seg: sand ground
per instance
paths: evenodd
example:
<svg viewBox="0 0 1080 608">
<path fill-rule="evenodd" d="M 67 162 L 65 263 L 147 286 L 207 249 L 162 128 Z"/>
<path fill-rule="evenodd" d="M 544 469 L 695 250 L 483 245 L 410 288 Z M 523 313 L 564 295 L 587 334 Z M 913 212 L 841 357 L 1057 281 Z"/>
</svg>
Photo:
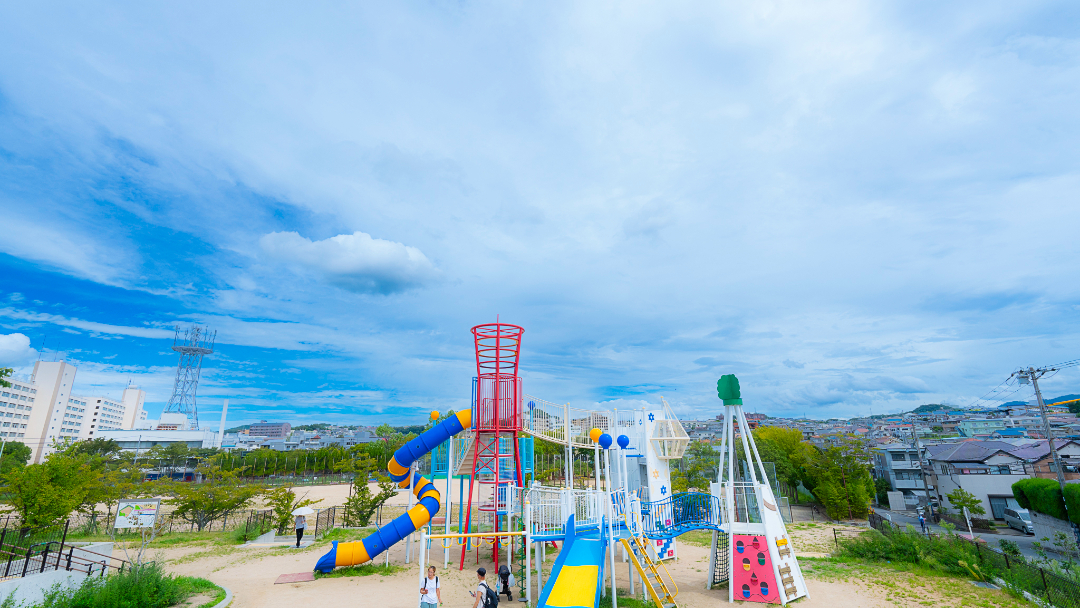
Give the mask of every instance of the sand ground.
<svg viewBox="0 0 1080 608">
<path fill-rule="evenodd" d="M 167 570 L 180 574 L 205 577 L 233 591 L 233 608 L 293 608 L 297 606 L 322 605 L 391 608 L 417 608 L 419 572 L 417 560 L 418 541 L 414 540 L 408 548 L 404 540 L 389 550 L 389 563 L 405 566 L 403 570 L 393 574 L 320 579 L 312 582 L 274 585 L 280 574 L 310 572 L 319 558 L 330 548 L 325 541 L 306 549 L 278 548 L 247 548 L 209 543 L 150 550 L 148 558 L 164 564 Z M 881 569 L 845 570 L 830 562 L 818 563 L 803 559 L 810 597 L 798 600 L 795 605 L 808 608 L 878 608 L 968 605 L 1011 607 L 1026 604 L 999 591 L 976 589 L 958 579 L 948 579 L 950 587 L 915 579 L 910 574 Z M 727 588 L 706 590 L 710 549 L 685 542 L 679 543 L 679 559 L 666 564 L 679 590 L 677 601 L 680 608 L 713 608 L 727 601 Z M 468 592 L 476 588 L 478 559 L 475 551 L 466 555 L 464 571 L 458 569 L 462 551 L 457 546 L 449 552 L 449 568 L 443 566 L 444 551 L 436 543 L 429 554 L 437 567 L 443 593 L 444 608 L 472 608 L 474 600 Z M 833 528 L 852 531 L 866 528 L 802 522 L 788 525 L 795 551 L 800 558 L 826 557 L 835 547 Z M 342 505 L 348 493 L 348 484 L 299 488 L 297 493 L 323 499 L 319 507 Z M 629 565 L 619 559 L 615 566 L 616 586 L 629 591 Z M 402 510 L 408 498 L 403 492 L 390 500 L 395 510 Z M 489 546 L 478 563 L 494 572 Z M 545 578 L 557 554 L 548 550 L 545 565 Z M 519 605 L 516 587 L 514 602 L 500 602 L 506 608 Z M 405 564 L 407 550 L 411 563 Z"/>
</svg>

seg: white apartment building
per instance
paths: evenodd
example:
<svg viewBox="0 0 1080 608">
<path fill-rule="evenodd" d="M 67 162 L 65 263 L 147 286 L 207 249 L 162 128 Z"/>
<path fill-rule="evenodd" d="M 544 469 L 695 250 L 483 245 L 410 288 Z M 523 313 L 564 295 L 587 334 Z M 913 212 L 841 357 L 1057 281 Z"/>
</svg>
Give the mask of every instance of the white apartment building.
<svg viewBox="0 0 1080 608">
<path fill-rule="evenodd" d="M 126 389 L 120 402 L 104 397 L 88 397 L 71 394 L 78 368 L 65 362 L 51 362 L 37 361 L 30 382 L 12 379 L 10 389 L 0 389 L 0 437 L 13 438 L 32 448 L 30 463 L 40 463 L 57 445 L 72 441 L 93 438 L 100 428 L 133 428 L 138 421 L 147 418 L 142 406 L 145 399 L 145 392 L 133 386 Z"/>
</svg>

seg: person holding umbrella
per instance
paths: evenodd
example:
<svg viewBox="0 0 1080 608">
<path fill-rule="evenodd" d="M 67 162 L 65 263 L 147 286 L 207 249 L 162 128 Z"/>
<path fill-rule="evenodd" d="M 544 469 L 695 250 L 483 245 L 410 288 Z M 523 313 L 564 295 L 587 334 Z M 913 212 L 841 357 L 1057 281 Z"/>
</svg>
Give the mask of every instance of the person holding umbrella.
<svg viewBox="0 0 1080 608">
<path fill-rule="evenodd" d="M 295 520 L 296 538 L 296 548 L 300 548 L 300 544 L 306 528 L 306 516 L 314 513 L 313 509 L 309 507 L 301 507 L 293 511 L 292 510 L 292 515 L 296 516 Z"/>
</svg>

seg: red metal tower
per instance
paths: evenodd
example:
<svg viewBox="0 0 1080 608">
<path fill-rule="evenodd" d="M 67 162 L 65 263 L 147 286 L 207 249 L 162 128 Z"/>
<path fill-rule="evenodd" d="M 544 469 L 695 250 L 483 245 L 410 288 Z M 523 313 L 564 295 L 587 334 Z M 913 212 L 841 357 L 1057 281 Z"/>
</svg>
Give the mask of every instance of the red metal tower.
<svg viewBox="0 0 1080 608">
<path fill-rule="evenodd" d="M 479 325 L 472 328 L 475 343 L 477 370 L 477 385 L 473 416 L 474 446 L 465 531 L 472 531 L 472 499 L 475 484 L 479 484 L 478 511 L 492 514 L 494 532 L 500 531 L 500 517 L 507 513 L 514 489 L 523 487 L 520 457 L 518 450 L 518 436 L 521 430 L 520 400 L 521 388 L 518 372 L 522 327 L 509 324 L 495 323 Z M 493 543 L 493 560 L 498 563 L 498 538 Z M 500 470 L 500 462 L 504 469 L 508 468 L 513 457 L 513 472 Z M 460 568 L 463 568 L 466 550 L 463 545 Z"/>
</svg>

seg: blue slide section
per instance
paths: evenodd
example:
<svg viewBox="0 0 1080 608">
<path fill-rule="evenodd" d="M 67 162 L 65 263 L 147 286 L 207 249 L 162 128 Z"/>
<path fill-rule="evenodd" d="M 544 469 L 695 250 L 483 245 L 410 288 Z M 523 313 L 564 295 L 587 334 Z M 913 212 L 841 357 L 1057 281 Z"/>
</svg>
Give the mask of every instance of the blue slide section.
<svg viewBox="0 0 1080 608">
<path fill-rule="evenodd" d="M 428 523 L 441 508 L 440 495 L 433 483 L 415 472 L 412 479 L 417 504 L 382 528 L 361 541 L 342 543 L 334 541 L 331 550 L 316 563 L 315 570 L 326 573 L 337 567 L 362 564 L 373 559 L 391 546 Z M 391 479 L 404 489 L 410 486 L 409 472 L 413 462 L 450 438 L 471 426 L 471 410 L 464 410 L 438 424 L 407 443 L 397 450 L 387 466 Z"/>
<path fill-rule="evenodd" d="M 576 531 L 573 514 L 567 519 L 565 541 L 539 599 L 539 606 L 557 608 L 597 608 L 601 596 L 607 541 L 595 527 L 587 531 Z"/>
</svg>

